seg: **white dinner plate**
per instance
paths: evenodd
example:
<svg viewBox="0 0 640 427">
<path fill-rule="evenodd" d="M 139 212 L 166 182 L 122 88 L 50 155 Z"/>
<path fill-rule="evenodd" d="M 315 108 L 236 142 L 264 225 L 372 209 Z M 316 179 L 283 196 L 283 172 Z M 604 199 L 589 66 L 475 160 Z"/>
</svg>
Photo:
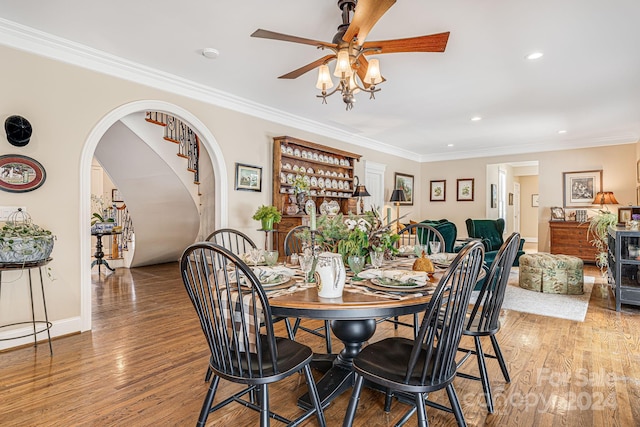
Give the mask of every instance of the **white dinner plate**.
<svg viewBox="0 0 640 427">
<path fill-rule="evenodd" d="M 409 289 L 413 288 L 422 287 L 426 285 L 424 283 L 408 282 L 403 282 L 390 278 L 381 277 L 377 278 L 372 278 L 371 281 L 374 284 L 382 287 L 394 289 Z"/>
</svg>

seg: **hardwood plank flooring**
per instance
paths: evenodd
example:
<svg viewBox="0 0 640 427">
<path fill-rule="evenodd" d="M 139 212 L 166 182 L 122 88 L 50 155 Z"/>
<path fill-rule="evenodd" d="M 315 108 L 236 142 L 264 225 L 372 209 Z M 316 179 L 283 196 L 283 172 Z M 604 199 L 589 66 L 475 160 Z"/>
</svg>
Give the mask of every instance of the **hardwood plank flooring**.
<svg viewBox="0 0 640 427">
<path fill-rule="evenodd" d="M 208 352 L 193 309 L 184 290 L 176 263 L 127 270 L 119 269 L 111 275 L 93 275 L 93 331 L 54 339 L 54 357 L 49 356 L 48 346 L 26 347 L 0 353 L 0 426 L 189 426 L 195 424 L 207 387 L 203 379 L 207 364 Z M 458 378 L 454 382 L 469 426 L 640 426 L 640 308 L 623 305 L 623 312 L 615 313 L 612 299 L 594 267 L 586 266 L 586 274 L 598 277 L 584 323 L 503 310 L 501 331 L 498 338 L 509 367 L 512 383 L 505 384 L 497 363 L 489 359 L 488 365 L 495 402 L 495 414 L 487 414 L 479 382 Z M 389 414 L 383 412 L 383 396 L 376 392 L 364 389 L 356 417 L 355 426 L 392 426 L 409 407 L 395 401 Z M 296 375 L 270 388 L 271 408 L 287 416 L 298 414 L 295 399 L 307 389 L 302 376 Z M 258 425 L 256 412 L 232 404 L 210 416 L 207 426 Z M 341 426 L 350 393 L 345 393 L 325 410 L 328 426 Z M 428 408 L 430 426 L 456 426 L 451 414 Z M 374 340 L 395 335 L 411 336 L 409 328 L 394 329 L 390 323 L 379 324 Z M 320 338 L 301 332 L 298 339 L 321 352 L 325 342 Z M 217 400 L 239 387 L 223 382 Z M 432 401 L 448 404 L 445 392 L 430 395 Z M 478 372 L 472 359 L 464 367 L 465 372 Z M 416 426 L 415 416 L 407 425 Z M 304 425 L 316 425 L 314 419 Z M 334 348 L 341 346 L 336 338 Z"/>
</svg>

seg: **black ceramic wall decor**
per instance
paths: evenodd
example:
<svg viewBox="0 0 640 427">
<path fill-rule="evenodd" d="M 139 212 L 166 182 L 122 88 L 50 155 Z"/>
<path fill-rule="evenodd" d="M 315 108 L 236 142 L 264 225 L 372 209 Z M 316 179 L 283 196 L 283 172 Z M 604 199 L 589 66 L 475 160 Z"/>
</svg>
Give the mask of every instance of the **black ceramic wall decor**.
<svg viewBox="0 0 640 427">
<path fill-rule="evenodd" d="M 12 115 L 5 120 L 5 129 L 8 142 L 13 145 L 19 147 L 23 147 L 29 143 L 32 132 L 32 126 L 26 118 L 16 115 Z"/>
</svg>

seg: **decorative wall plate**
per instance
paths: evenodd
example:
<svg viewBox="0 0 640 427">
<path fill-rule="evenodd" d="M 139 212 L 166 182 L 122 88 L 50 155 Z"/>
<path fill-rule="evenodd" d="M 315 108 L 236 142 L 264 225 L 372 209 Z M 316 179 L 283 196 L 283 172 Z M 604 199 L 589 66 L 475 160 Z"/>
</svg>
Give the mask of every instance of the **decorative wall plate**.
<svg viewBox="0 0 640 427">
<path fill-rule="evenodd" d="M 0 156 L 0 190 L 11 192 L 26 192 L 34 190 L 40 187 L 44 182 L 46 178 L 46 172 L 43 166 L 37 161 L 29 157 L 20 155 L 9 154 Z"/>
</svg>

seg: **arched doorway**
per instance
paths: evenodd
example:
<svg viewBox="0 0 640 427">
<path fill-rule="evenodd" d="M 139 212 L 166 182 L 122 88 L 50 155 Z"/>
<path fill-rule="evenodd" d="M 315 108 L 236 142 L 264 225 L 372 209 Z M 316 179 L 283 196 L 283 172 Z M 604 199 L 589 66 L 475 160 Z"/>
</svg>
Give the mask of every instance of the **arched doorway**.
<svg viewBox="0 0 640 427">
<path fill-rule="evenodd" d="M 173 104 L 162 101 L 152 100 L 144 100 L 126 104 L 115 109 L 104 116 L 91 131 L 83 147 L 80 164 L 80 218 L 91 218 L 91 204 L 90 200 L 91 188 L 91 170 L 94 153 L 99 142 L 112 125 L 121 119 L 131 114 L 147 111 L 159 111 L 175 116 L 185 123 L 198 134 L 199 138 L 210 158 L 213 168 L 215 192 L 215 210 L 214 214 L 216 227 L 222 227 L 226 226 L 228 219 L 226 210 L 228 195 L 227 173 L 222 151 L 215 138 L 205 125 L 195 116 L 188 111 Z M 79 223 L 80 247 L 81 258 L 80 262 L 81 270 L 81 331 L 91 330 L 92 297 L 91 292 L 91 247 L 90 230 L 85 223 Z"/>
</svg>

